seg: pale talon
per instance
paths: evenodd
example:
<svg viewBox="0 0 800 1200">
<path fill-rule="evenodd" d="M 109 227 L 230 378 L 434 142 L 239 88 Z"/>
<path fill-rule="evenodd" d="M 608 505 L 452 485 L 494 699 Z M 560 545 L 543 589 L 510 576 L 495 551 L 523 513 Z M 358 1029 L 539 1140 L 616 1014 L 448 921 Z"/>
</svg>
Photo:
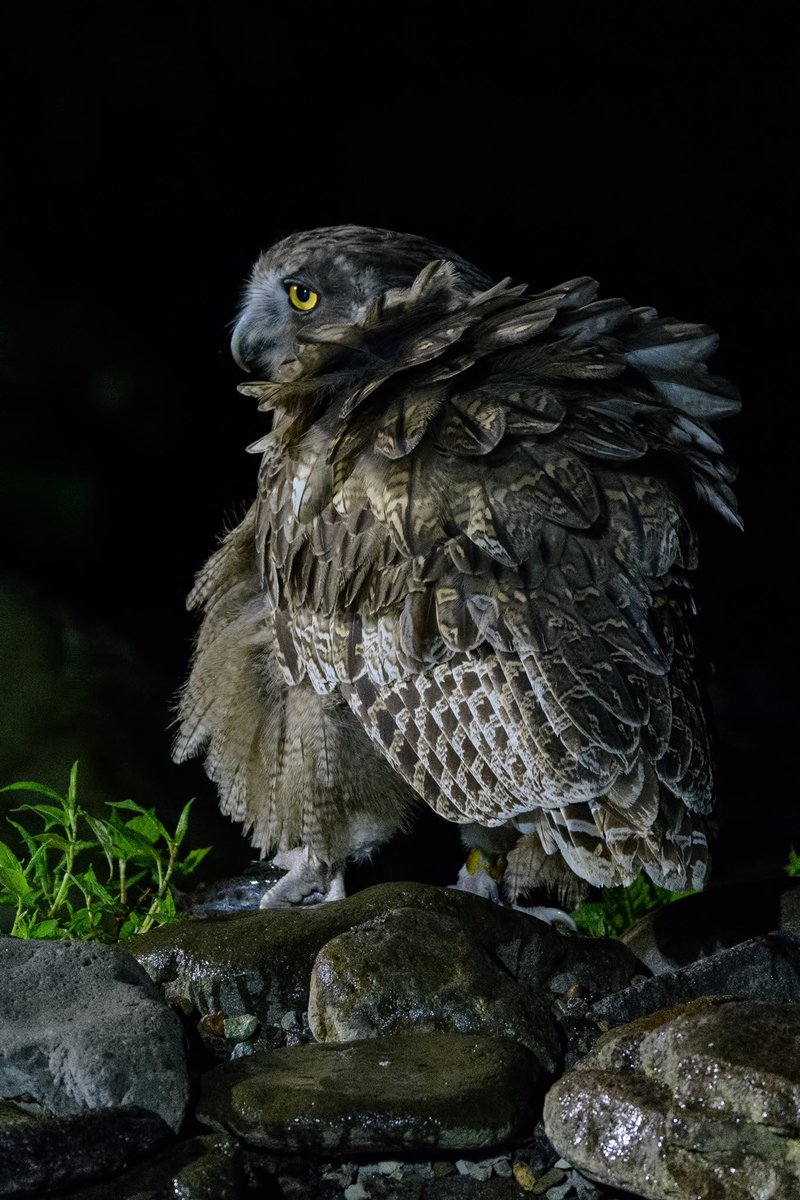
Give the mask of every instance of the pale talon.
<svg viewBox="0 0 800 1200">
<path fill-rule="evenodd" d="M 527 907 L 515 903 L 513 907 L 518 911 L 551 925 L 562 925 L 571 931 L 577 933 L 579 929 L 572 917 L 565 911 L 556 907 L 538 906 Z"/>
<path fill-rule="evenodd" d="M 272 864 L 287 871 L 286 875 L 268 889 L 261 898 L 260 908 L 307 906 L 345 898 L 344 878 L 341 870 L 335 870 L 312 854 L 308 848 L 298 848 L 276 854 L 272 860 Z"/>
</svg>

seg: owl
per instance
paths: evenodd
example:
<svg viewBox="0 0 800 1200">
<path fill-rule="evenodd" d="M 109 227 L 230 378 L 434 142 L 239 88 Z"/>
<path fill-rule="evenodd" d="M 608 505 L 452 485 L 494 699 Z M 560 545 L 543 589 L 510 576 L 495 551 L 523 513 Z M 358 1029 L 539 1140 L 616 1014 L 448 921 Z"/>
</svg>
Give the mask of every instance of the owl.
<svg viewBox="0 0 800 1200">
<path fill-rule="evenodd" d="M 233 356 L 250 379 L 239 387 L 272 421 L 250 451 L 260 455 L 256 501 L 203 567 L 187 603 L 202 614 L 190 675 L 180 697 L 176 760 L 202 753 L 222 807 L 287 874 L 265 894 L 262 906 L 312 903 L 342 897 L 344 865 L 367 856 L 409 823 L 420 800 L 463 829 L 472 865 L 502 866 L 502 891 L 510 902 L 539 887 L 574 901 L 586 887 L 628 884 L 641 872 L 672 890 L 703 886 L 708 856 L 705 819 L 714 799 L 706 724 L 694 664 L 688 579 L 698 559 L 690 511 L 698 499 L 738 525 L 732 478 L 712 423 L 739 411 L 736 389 L 706 369 L 718 339 L 710 328 L 665 317 L 617 298 L 598 300 L 595 281 L 581 277 L 535 295 L 507 278 L 497 283 L 460 256 L 423 238 L 373 228 L 342 226 L 289 235 L 256 261 L 232 338 Z"/>
</svg>

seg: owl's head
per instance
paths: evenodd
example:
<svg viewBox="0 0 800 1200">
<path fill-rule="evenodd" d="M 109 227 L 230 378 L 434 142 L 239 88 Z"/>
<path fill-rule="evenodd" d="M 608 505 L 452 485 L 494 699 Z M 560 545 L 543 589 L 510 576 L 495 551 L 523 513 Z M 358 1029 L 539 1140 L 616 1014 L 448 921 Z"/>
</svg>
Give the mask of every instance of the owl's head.
<svg viewBox="0 0 800 1200">
<path fill-rule="evenodd" d="M 262 379 L 286 383 L 298 375 L 297 338 L 319 326 L 356 324 L 372 300 L 389 289 L 408 286 L 427 264 L 440 258 L 450 262 L 467 289 L 480 290 L 491 285 L 491 279 L 463 258 L 424 238 L 375 228 L 355 226 L 336 226 L 290 235 L 261 255 L 254 266 L 231 342 L 233 357 L 242 368 Z"/>
</svg>

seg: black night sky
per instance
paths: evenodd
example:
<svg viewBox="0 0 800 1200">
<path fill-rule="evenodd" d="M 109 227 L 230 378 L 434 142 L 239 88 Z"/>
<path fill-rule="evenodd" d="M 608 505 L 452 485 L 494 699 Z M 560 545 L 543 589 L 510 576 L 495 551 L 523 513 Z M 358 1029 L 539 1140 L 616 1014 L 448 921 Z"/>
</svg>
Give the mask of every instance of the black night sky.
<svg viewBox="0 0 800 1200">
<path fill-rule="evenodd" d="M 699 635 L 710 671 L 720 781 L 718 871 L 721 880 L 777 870 L 800 839 L 796 776 L 800 672 L 797 564 L 796 223 L 797 94 L 790 5 L 563 4 L 489 7 L 477 22 L 434 5 L 427 17 L 381 8 L 357 9 L 175 1 L 158 5 L 74 4 L 35 8 L 4 35 L 4 246 L 0 304 L 2 578 L 0 582 L 0 783 L 27 776 L 62 783 L 71 760 L 80 757 L 87 790 L 174 809 L 197 793 L 203 835 L 242 857 L 242 842 L 215 814 L 213 791 L 198 766 L 174 767 L 169 760 L 170 701 L 185 672 L 194 625 L 183 599 L 224 522 L 238 516 L 253 493 L 256 463 L 243 449 L 264 431 L 264 418 L 235 389 L 240 377 L 226 345 L 242 282 L 259 250 L 294 229 L 346 221 L 409 230 L 445 243 L 498 277 L 509 274 L 539 290 L 581 273 L 599 278 L 602 292 L 716 327 L 723 341 L 714 365 L 742 388 L 744 413 L 720 428 L 738 468 L 744 536 L 712 519 L 702 522 Z"/>
</svg>

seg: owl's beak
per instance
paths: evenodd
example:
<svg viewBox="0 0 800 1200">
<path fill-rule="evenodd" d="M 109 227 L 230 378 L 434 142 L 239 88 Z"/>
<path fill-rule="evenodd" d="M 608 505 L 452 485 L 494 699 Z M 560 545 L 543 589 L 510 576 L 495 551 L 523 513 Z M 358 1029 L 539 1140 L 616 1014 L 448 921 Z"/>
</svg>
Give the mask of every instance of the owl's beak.
<svg viewBox="0 0 800 1200">
<path fill-rule="evenodd" d="M 231 343 L 232 355 L 238 366 L 247 373 L 256 374 L 259 379 L 280 383 L 291 382 L 302 372 L 302 368 L 296 356 L 291 354 L 291 346 L 264 336 L 263 322 L 250 321 L 246 312 L 235 327 Z"/>
<path fill-rule="evenodd" d="M 253 348 L 242 321 L 239 321 L 235 327 L 231 342 L 231 353 L 238 366 L 246 373 L 251 373 L 250 358 L 253 352 Z"/>
</svg>

